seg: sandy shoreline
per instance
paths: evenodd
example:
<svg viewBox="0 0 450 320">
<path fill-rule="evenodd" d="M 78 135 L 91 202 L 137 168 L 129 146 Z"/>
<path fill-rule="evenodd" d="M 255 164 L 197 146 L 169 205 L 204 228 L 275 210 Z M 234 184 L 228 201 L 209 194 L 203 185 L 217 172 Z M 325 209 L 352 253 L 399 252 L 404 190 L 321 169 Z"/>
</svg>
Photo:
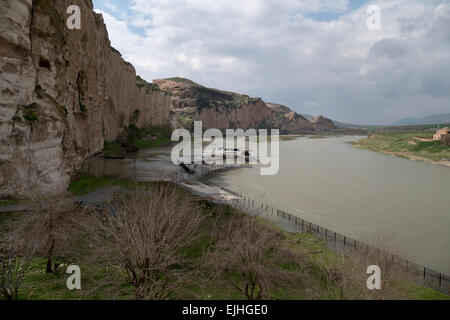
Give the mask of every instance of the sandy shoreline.
<svg viewBox="0 0 450 320">
<path fill-rule="evenodd" d="M 435 165 L 439 165 L 443 166 L 450 167 L 450 161 L 444 161 L 432 160 L 424 157 L 408 154 L 410 153 L 404 152 L 400 152 L 388 151 L 381 149 L 365 144 L 360 141 L 357 141 L 351 144 L 355 147 L 356 147 L 367 149 L 372 151 L 381 153 L 386 155 L 390 155 L 399 157 L 406 158 L 409 160 L 418 161 L 422 161 Z"/>
</svg>

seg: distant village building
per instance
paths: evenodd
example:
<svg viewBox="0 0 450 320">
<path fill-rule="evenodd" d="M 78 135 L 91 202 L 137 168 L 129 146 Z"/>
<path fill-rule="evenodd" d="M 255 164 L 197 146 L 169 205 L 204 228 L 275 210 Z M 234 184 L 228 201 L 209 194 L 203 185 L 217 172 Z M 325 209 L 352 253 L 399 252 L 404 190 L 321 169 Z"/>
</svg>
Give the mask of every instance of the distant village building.
<svg viewBox="0 0 450 320">
<path fill-rule="evenodd" d="M 445 128 L 438 130 L 437 131 L 433 138 L 433 141 L 440 141 L 447 145 L 450 145 L 450 128 L 446 127 Z"/>
</svg>

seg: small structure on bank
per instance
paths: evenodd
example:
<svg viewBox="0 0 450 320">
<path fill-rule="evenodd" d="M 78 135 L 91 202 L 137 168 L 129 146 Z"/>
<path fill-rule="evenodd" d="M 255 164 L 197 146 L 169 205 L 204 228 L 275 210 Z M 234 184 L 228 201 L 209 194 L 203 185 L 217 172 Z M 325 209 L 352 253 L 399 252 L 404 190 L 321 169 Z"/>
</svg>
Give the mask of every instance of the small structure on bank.
<svg viewBox="0 0 450 320">
<path fill-rule="evenodd" d="M 433 138 L 433 141 L 440 141 L 445 144 L 448 145 L 450 145 L 450 128 L 446 127 L 445 128 L 438 130 L 437 131 Z"/>
</svg>

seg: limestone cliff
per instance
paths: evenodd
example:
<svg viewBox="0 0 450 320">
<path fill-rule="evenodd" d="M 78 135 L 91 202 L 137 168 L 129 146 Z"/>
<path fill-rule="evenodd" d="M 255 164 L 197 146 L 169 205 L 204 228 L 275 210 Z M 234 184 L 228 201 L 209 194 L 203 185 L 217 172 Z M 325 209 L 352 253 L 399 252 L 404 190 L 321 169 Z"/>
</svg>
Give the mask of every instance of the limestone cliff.
<svg viewBox="0 0 450 320">
<path fill-rule="evenodd" d="M 240 128 L 244 129 L 253 128 L 273 128 L 273 113 L 260 98 L 251 98 L 248 96 L 204 87 L 190 80 L 182 78 L 171 78 L 169 79 L 154 80 L 153 84 L 168 94 L 172 106 L 171 111 L 172 127 L 180 127 L 191 128 L 193 120 L 202 121 L 204 129 L 213 128 L 221 129 Z"/>
<path fill-rule="evenodd" d="M 323 132 L 327 132 L 332 131 L 337 129 L 332 120 L 328 119 L 323 116 L 317 116 L 319 117 L 314 117 L 311 121 L 312 124 L 317 131 Z"/>
<path fill-rule="evenodd" d="M 280 129 L 282 133 L 290 134 L 309 133 L 315 133 L 317 128 L 308 120 L 302 116 L 293 111 L 289 108 L 283 105 L 271 103 L 265 103 L 274 113 L 277 120 L 277 125 Z M 329 128 L 332 130 L 334 126 Z"/>
<path fill-rule="evenodd" d="M 120 54 L 111 47 L 102 16 L 94 13 L 91 0 L 1 0 L 0 13 L 0 197 L 21 196 L 38 189 L 45 192 L 59 192 L 67 187 L 70 177 L 79 167 L 83 161 L 101 151 L 105 140 L 115 140 L 126 125 L 139 113 L 139 119 L 134 119 L 138 126 L 168 124 L 170 103 L 166 94 L 148 89 L 142 81 L 137 80 L 134 67 L 123 60 Z M 69 30 L 65 25 L 67 17 L 66 11 L 68 6 L 74 4 L 81 8 L 81 30 Z"/>
<path fill-rule="evenodd" d="M 171 102 L 171 115 L 172 127 L 184 127 L 191 128 L 193 120 L 203 121 L 204 128 L 216 128 L 220 129 L 237 128 L 247 129 L 252 128 L 276 128 L 285 134 L 308 134 L 336 129 L 332 122 L 328 123 L 322 122 L 320 126 L 311 122 L 285 106 L 265 102 L 259 98 L 252 98 L 246 95 L 239 94 L 205 87 L 187 79 L 181 78 L 153 80 L 153 86 L 167 93 Z"/>
</svg>

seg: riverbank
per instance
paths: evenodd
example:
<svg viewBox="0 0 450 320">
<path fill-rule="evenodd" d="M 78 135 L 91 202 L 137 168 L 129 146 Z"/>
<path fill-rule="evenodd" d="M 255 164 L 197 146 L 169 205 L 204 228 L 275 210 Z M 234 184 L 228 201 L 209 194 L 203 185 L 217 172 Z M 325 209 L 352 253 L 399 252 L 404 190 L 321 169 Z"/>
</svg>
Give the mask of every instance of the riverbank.
<svg viewBox="0 0 450 320">
<path fill-rule="evenodd" d="M 243 267 L 264 269 L 264 291 L 260 298 L 271 299 L 449 299 L 449 297 L 436 291 L 419 286 L 404 278 L 393 268 L 384 261 L 374 261 L 375 257 L 369 257 L 362 254 L 344 257 L 328 249 L 326 243 L 310 233 L 287 233 L 274 224 L 259 218 L 250 218 L 252 222 L 245 227 L 239 234 L 251 234 L 252 240 L 262 245 L 252 248 L 264 251 L 255 251 L 259 258 L 257 265 Z M 173 192 L 182 202 L 183 207 L 192 205 L 202 217 L 202 222 L 191 236 L 192 241 L 179 248 L 183 254 L 183 261 L 177 268 L 182 273 L 189 273 L 189 277 L 182 279 L 170 293 L 170 299 L 248 299 L 247 294 L 234 286 L 245 288 L 246 279 L 241 262 L 231 263 L 236 258 L 234 250 L 241 245 L 248 246 L 246 238 L 236 241 L 233 235 L 233 248 L 226 248 L 227 244 L 219 241 L 224 234 L 216 234 L 218 230 L 233 230 L 249 217 L 240 211 L 225 204 L 213 203 L 174 185 L 166 183 L 135 183 L 124 180 L 120 181 L 104 178 L 99 181 L 84 178 L 81 182 L 76 180 L 71 187 L 72 194 L 80 194 L 114 185 L 119 185 L 128 191 L 123 208 L 131 208 L 134 204 L 127 199 L 134 199 L 134 192 L 143 203 L 151 202 L 152 198 L 145 195 L 161 188 L 165 194 Z M 135 299 L 136 289 L 126 276 L 126 272 L 115 273 L 109 266 L 106 260 L 98 259 L 96 248 L 101 245 L 97 242 L 92 230 L 78 229 L 81 224 L 94 225 L 99 221 L 92 220 L 90 215 L 86 216 L 82 208 L 73 208 L 70 216 L 77 217 L 77 224 L 72 225 L 76 232 L 64 234 L 64 247 L 59 241 L 53 259 L 55 264 L 59 265 L 58 269 L 51 273 L 46 273 L 47 260 L 42 256 L 35 256 L 28 267 L 23 284 L 19 291 L 19 298 L 35 300 L 46 299 L 80 299 L 84 300 Z M 365 285 L 367 259 L 377 263 L 383 268 L 383 290 L 368 291 Z M 82 271 L 82 290 L 69 291 L 65 286 L 66 279 L 65 266 L 72 263 L 78 264 Z M 27 218 L 26 214 L 16 214 L 5 215 L 0 221 L 0 230 L 5 231 L 5 226 L 16 225 Z M 162 197 L 154 207 L 150 206 L 146 210 L 166 208 L 177 204 L 167 197 Z M 227 264 L 232 270 L 224 272 L 217 263 L 221 255 L 226 253 Z M 176 274 L 166 269 L 171 280 L 177 281 Z M 122 203 L 114 200 L 113 205 L 117 208 L 122 208 Z M 167 215 L 172 211 L 165 211 Z"/>
<path fill-rule="evenodd" d="M 436 141 L 432 141 L 433 133 L 430 131 L 417 131 L 412 132 L 387 132 L 374 134 L 364 139 L 351 143 L 354 147 L 379 152 L 387 155 L 391 155 L 416 161 L 424 161 L 432 164 L 450 167 L 450 147 Z"/>
</svg>

